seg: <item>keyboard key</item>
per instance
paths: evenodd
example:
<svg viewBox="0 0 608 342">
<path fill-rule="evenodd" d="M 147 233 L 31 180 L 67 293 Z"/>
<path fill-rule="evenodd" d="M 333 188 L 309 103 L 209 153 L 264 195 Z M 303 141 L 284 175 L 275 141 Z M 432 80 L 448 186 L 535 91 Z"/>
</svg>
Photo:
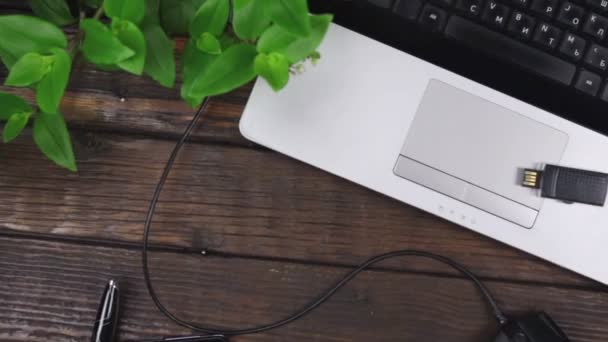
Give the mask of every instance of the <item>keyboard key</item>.
<svg viewBox="0 0 608 342">
<path fill-rule="evenodd" d="M 510 3 L 515 6 L 523 8 L 527 7 L 529 4 L 530 0 L 509 0 Z"/>
<path fill-rule="evenodd" d="M 566 56 L 575 61 L 580 60 L 583 54 L 586 45 L 586 41 L 582 38 L 578 36 L 571 33 L 566 33 L 566 34 L 560 46 L 559 51 Z"/>
<path fill-rule="evenodd" d="M 532 3 L 530 9 L 535 12 L 539 14 L 550 18 L 554 17 L 555 13 L 557 12 L 558 0 L 532 0 Z"/>
<path fill-rule="evenodd" d="M 422 7 L 422 0 L 406 0 L 404 1 L 400 1 L 396 7 L 394 11 L 395 13 L 404 18 L 410 20 L 416 20 L 420 11 Z"/>
<path fill-rule="evenodd" d="M 602 71 L 606 71 L 608 64 L 608 49 L 603 47 L 593 43 L 585 57 L 585 63 L 594 68 Z"/>
<path fill-rule="evenodd" d="M 608 10 L 608 0 L 587 0 L 586 2 L 592 7 L 598 10 L 603 12 L 607 12 Z"/>
<path fill-rule="evenodd" d="M 457 0 L 456 5 L 456 9 L 460 11 L 464 14 L 471 17 L 475 17 L 479 15 L 480 12 L 483 4 L 483 0 Z"/>
<path fill-rule="evenodd" d="M 583 32 L 588 34 L 599 40 L 603 40 L 606 36 L 606 32 L 608 29 L 608 18 L 599 15 L 591 12 L 588 16 L 586 21 L 583 27 Z"/>
<path fill-rule="evenodd" d="M 393 0 L 366 0 L 370 3 L 376 6 L 387 9 L 391 8 L 393 4 Z"/>
<path fill-rule="evenodd" d="M 568 85 L 572 83 L 576 70 L 574 65 L 540 50 L 534 48 L 518 41 L 461 17 L 457 16 L 452 16 L 448 21 L 445 32 L 448 37 L 488 54 L 492 55 L 501 60 L 518 65 L 525 69 L 561 83 Z"/>
<path fill-rule="evenodd" d="M 516 35 L 520 38 L 525 40 L 529 39 L 532 34 L 535 24 L 535 20 L 534 18 L 519 11 L 515 11 L 512 16 L 509 22 L 508 27 L 509 32 Z"/>
<path fill-rule="evenodd" d="M 438 6 L 451 7 L 453 4 L 454 0 L 431 0 L 432 3 L 438 5 Z M 407 1 L 409 0 L 404 0 Z"/>
<path fill-rule="evenodd" d="M 487 4 L 483 13 L 482 18 L 484 21 L 493 26 L 498 28 L 502 28 L 506 25 L 510 11 L 510 8 L 497 2 L 493 0 L 489 0 Z"/>
<path fill-rule="evenodd" d="M 600 95 L 600 98 L 604 101 L 608 102 L 608 83 L 603 89 L 603 90 Z"/>
<path fill-rule="evenodd" d="M 448 15 L 447 12 L 435 6 L 427 4 L 422 11 L 420 16 L 419 21 L 423 26 L 432 31 L 435 32 L 441 31 L 446 24 Z"/>
<path fill-rule="evenodd" d="M 601 81 L 601 77 L 598 75 L 590 72 L 586 70 L 582 70 L 578 76 L 577 80 L 575 84 L 575 88 L 579 90 L 592 96 L 596 96 L 599 90 Z"/>
<path fill-rule="evenodd" d="M 562 33 L 560 29 L 552 25 L 543 22 L 539 24 L 537 28 L 534 36 L 533 41 L 546 49 L 551 50 L 556 48 L 560 40 Z"/>
<path fill-rule="evenodd" d="M 577 30 L 581 23 L 583 18 L 584 12 L 584 8 L 576 5 L 570 2 L 565 2 L 562 6 L 557 17 L 557 21 L 565 25 L 574 30 Z"/>
</svg>

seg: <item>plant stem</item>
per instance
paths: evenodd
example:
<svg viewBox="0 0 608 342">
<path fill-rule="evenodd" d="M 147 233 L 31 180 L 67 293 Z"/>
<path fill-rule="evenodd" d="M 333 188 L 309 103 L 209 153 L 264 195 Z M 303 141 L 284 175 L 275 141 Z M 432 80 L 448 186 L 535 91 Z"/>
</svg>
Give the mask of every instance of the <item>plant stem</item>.
<svg viewBox="0 0 608 342">
<path fill-rule="evenodd" d="M 84 36 L 84 32 L 83 31 L 79 29 L 78 31 L 71 40 L 70 39 L 69 45 L 67 50 L 72 59 L 74 59 L 80 47 L 80 45 Z"/>
<path fill-rule="evenodd" d="M 104 13 L 103 3 L 96 12 L 93 17 L 93 19 L 98 20 L 101 18 Z"/>
<path fill-rule="evenodd" d="M 77 53 L 82 41 L 84 37 L 84 33 L 80 27 L 78 31 L 70 42 L 68 49 L 68 52 L 73 60 Z M 97 10 L 92 18 L 98 20 L 104 15 L 103 3 Z M 86 17 L 84 10 L 80 12 L 79 22 L 82 22 Z"/>
</svg>

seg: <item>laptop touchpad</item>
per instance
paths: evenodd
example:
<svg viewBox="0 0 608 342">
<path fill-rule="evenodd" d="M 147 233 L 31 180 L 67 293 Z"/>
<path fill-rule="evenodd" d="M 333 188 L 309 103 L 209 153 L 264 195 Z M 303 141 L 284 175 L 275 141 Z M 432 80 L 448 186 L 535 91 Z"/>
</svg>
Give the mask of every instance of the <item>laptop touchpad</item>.
<svg viewBox="0 0 608 342">
<path fill-rule="evenodd" d="M 437 80 L 432 80 L 427 89 L 393 171 L 399 176 L 527 228 L 533 226 L 543 201 L 533 190 L 519 185 L 523 168 L 536 168 L 548 163 L 559 164 L 568 141 L 567 134 L 501 106 Z"/>
</svg>

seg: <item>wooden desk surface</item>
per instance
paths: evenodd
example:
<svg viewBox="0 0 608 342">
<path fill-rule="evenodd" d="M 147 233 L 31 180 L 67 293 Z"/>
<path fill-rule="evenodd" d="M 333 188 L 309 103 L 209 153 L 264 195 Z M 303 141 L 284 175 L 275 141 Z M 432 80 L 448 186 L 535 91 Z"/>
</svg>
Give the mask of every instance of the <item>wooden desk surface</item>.
<svg viewBox="0 0 608 342">
<path fill-rule="evenodd" d="M 542 310 L 549 312 L 574 341 L 608 341 L 608 294 L 603 286 L 467 230 L 246 141 L 236 127 L 251 86 L 215 99 L 190 144 L 183 150 L 163 194 L 153 229 L 152 275 L 163 300 L 181 316 L 197 322 L 228 327 L 246 327 L 282 318 L 306 303 L 352 267 L 372 255 L 396 249 L 414 248 L 427 250 L 453 257 L 471 268 L 485 280 L 507 312 Z M 194 111 L 180 101 L 178 91 L 164 89 L 151 81 L 123 74 L 112 74 L 85 67 L 76 72 L 62 107 L 71 127 L 80 171 L 73 175 L 47 162 L 34 146 L 29 131 L 11 145 L 0 145 L 0 341 L 88 341 L 101 292 L 109 277 L 122 282 L 121 340 L 190 333 L 162 317 L 150 300 L 142 282 L 139 247 L 147 204 L 169 153 Z M 235 341 L 491 341 L 496 327 L 485 304 L 470 282 L 445 267 L 416 258 L 386 263 L 356 279 L 320 309 L 296 323 L 267 334 L 241 337 Z M 201 256 L 190 251 L 206 248 L 227 253 L 223 256 Z M 19 94 L 32 98 L 28 90 L 18 90 Z"/>
</svg>

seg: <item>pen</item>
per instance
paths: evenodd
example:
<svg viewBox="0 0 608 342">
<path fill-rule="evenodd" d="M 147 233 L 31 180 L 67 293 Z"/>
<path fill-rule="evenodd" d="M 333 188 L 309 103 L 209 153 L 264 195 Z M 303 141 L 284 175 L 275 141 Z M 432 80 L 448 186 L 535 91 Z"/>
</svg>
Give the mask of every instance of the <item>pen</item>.
<svg viewBox="0 0 608 342">
<path fill-rule="evenodd" d="M 91 340 L 93 342 L 114 342 L 118 324 L 119 304 L 119 290 L 117 282 L 113 280 L 110 280 L 105 288 L 98 311 L 94 326 L 93 334 Z"/>
</svg>

